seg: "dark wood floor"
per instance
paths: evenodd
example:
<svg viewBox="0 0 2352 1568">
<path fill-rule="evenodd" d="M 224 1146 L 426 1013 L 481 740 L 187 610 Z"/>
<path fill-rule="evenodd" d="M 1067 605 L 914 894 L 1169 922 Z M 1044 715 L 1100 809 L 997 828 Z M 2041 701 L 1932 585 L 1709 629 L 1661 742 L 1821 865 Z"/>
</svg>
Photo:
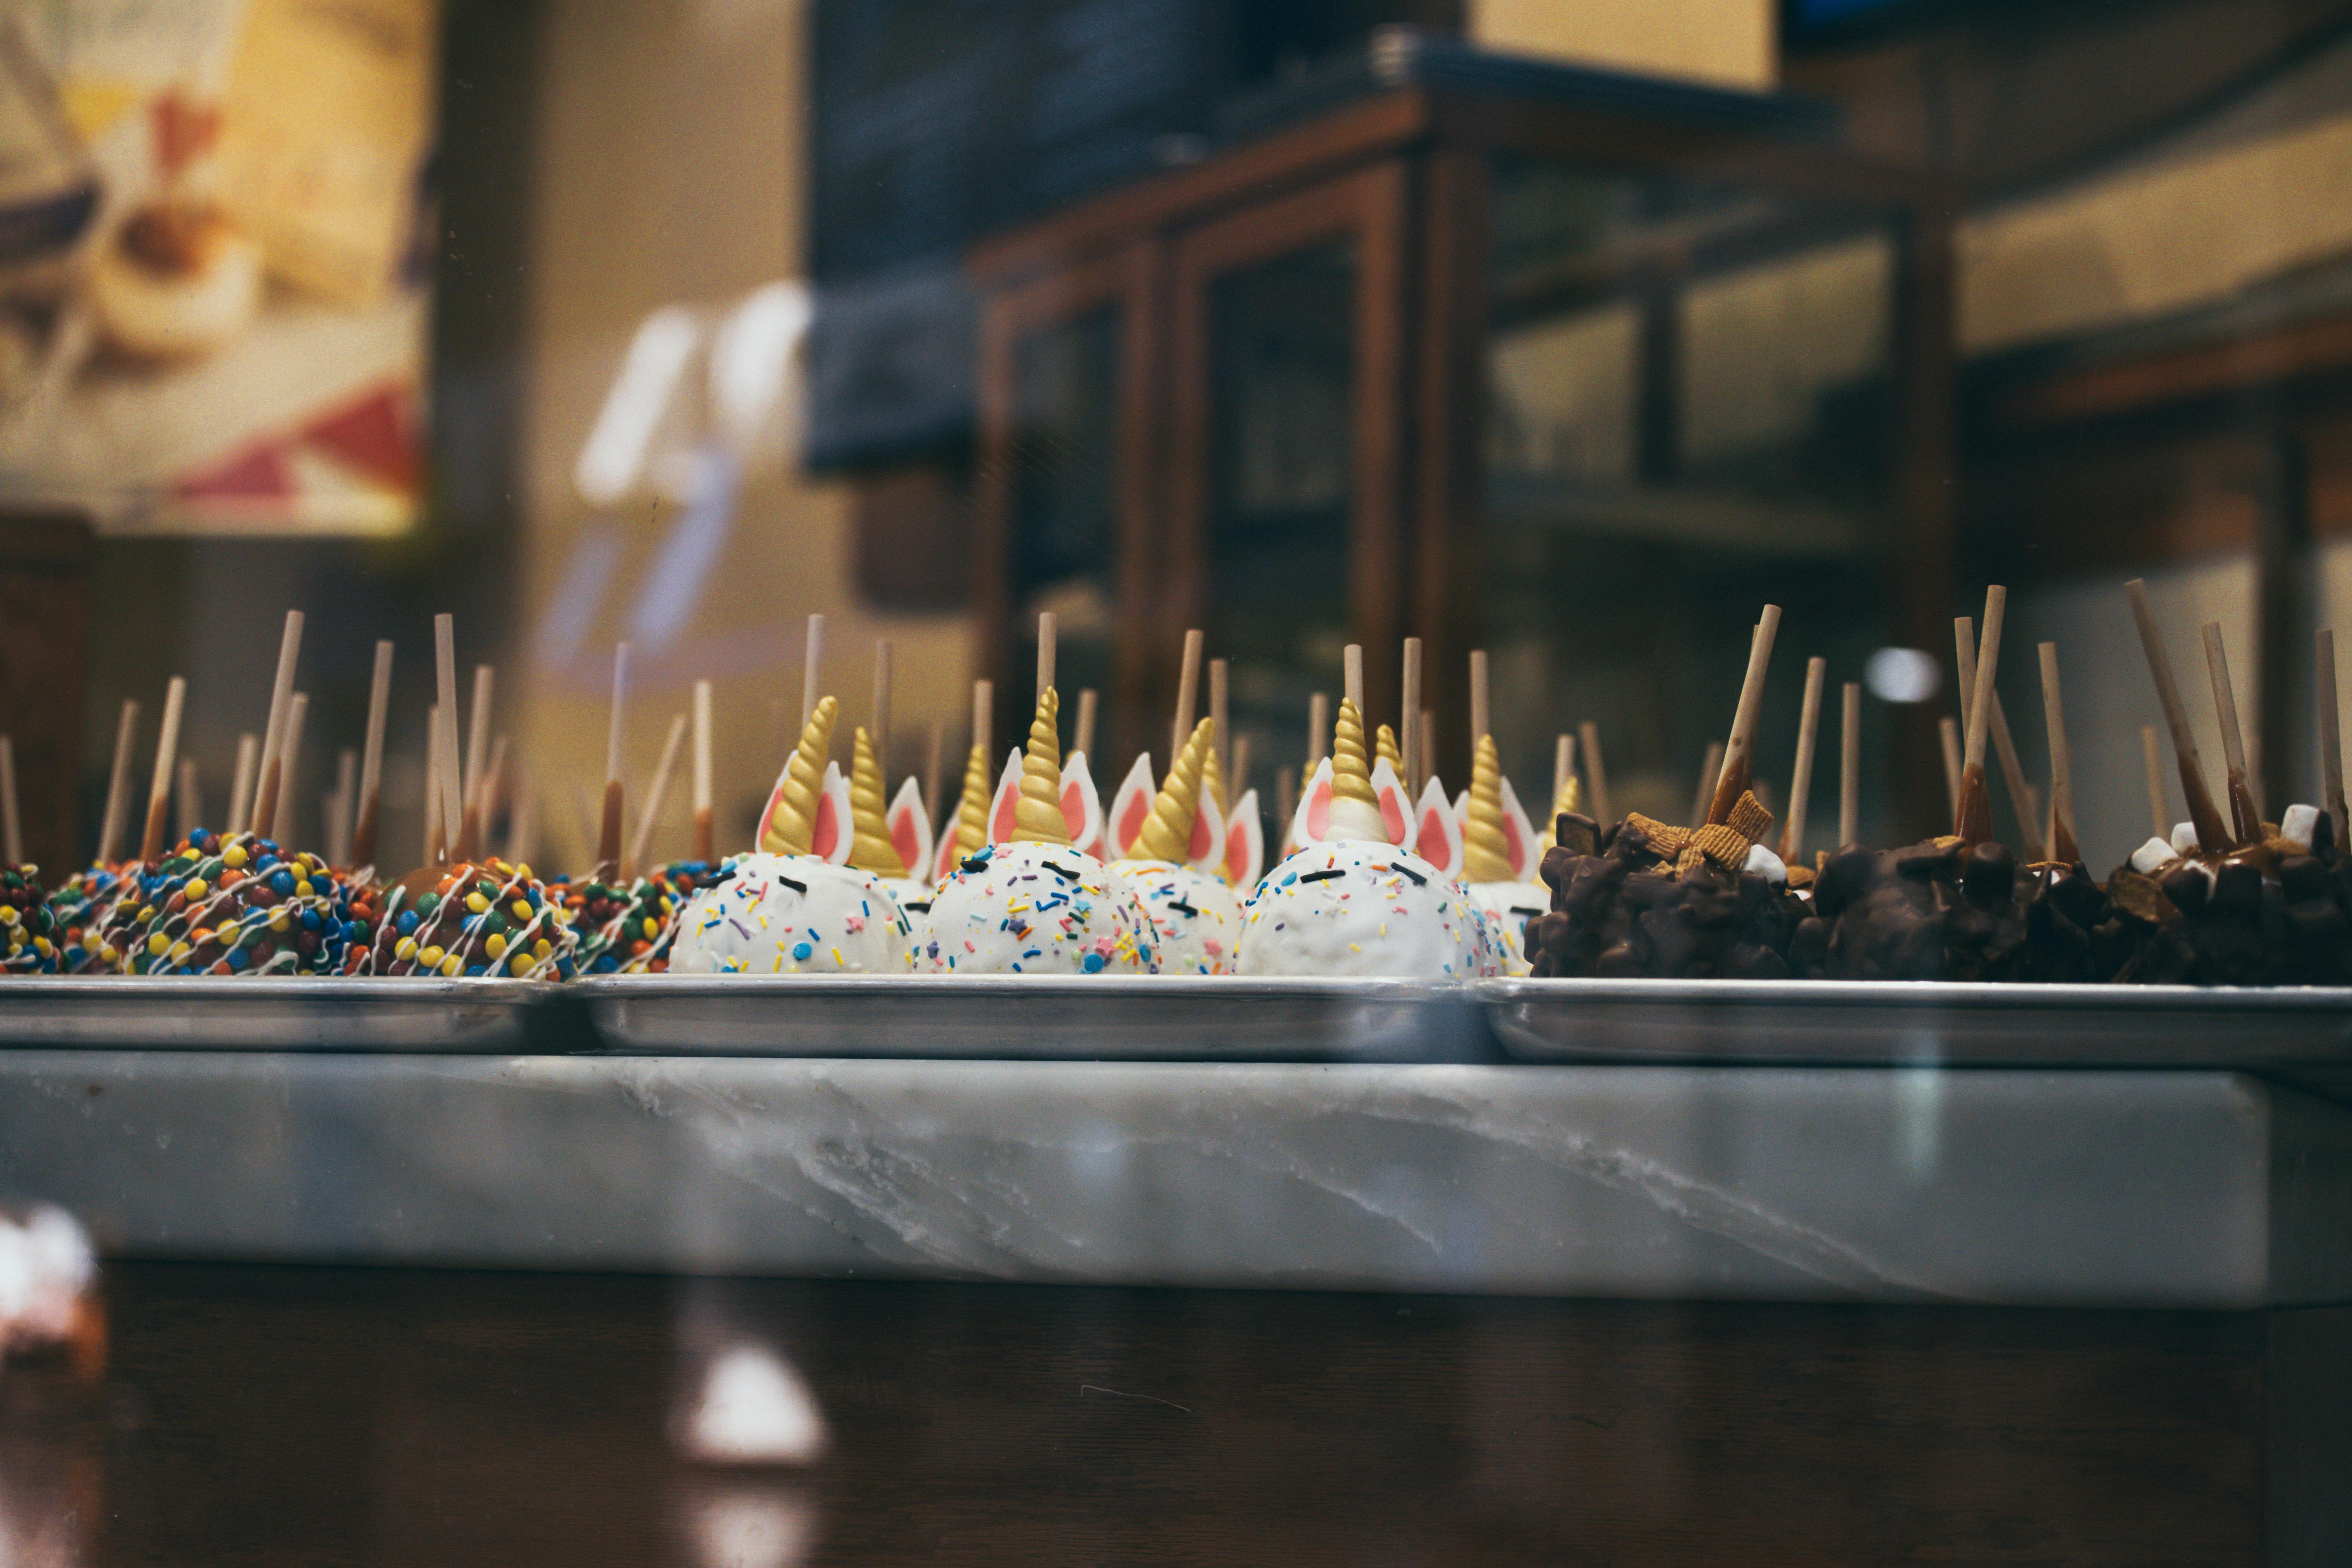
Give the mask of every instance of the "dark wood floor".
<svg viewBox="0 0 2352 1568">
<path fill-rule="evenodd" d="M 120 1264 L 109 1268 L 110 1362 L 95 1388 L 57 1365 L 12 1366 L 0 1382 L 1 1560 L 114 1563 L 1115 1563 L 2133 1564 L 2255 1563 L 2277 1547 L 2266 1358 L 2281 1316 L 1657 1304 Z M 677 1393 L 706 1354 L 746 1336 L 778 1347 L 814 1387 L 835 1436 L 831 1456 L 805 1475 L 711 1472 L 676 1458 L 666 1435 Z M 20 1542 L 44 1530 L 73 1554 L 36 1559 Z"/>
</svg>

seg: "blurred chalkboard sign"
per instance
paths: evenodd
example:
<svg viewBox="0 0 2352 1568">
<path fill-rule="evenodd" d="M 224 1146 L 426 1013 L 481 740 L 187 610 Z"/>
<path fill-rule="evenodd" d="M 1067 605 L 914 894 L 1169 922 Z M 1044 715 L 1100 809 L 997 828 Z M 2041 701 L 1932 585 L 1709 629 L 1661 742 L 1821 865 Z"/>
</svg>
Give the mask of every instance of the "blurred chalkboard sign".
<svg viewBox="0 0 2352 1568">
<path fill-rule="evenodd" d="M 970 424 L 972 304 L 957 267 L 961 249 L 974 237 L 1158 166 L 1209 121 L 1214 104 L 1238 78 L 1233 0 L 819 0 L 814 17 L 814 160 L 810 230 L 819 315 L 811 342 L 810 463 L 827 468 L 878 460 L 955 439 Z"/>
</svg>

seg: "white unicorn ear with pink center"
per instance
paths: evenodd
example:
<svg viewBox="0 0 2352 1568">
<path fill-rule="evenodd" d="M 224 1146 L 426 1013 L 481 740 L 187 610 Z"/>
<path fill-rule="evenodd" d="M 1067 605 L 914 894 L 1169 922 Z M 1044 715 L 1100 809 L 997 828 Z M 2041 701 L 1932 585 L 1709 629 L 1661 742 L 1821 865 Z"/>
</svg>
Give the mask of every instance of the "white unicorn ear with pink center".
<svg viewBox="0 0 2352 1568">
<path fill-rule="evenodd" d="M 835 865 L 845 863 L 853 847 L 852 810 L 848 784 L 836 763 L 828 761 L 824 773 L 812 826 L 810 854 Z"/>
<path fill-rule="evenodd" d="M 1414 815 L 1414 834 L 1406 847 L 1448 879 L 1459 878 L 1465 858 L 1461 825 L 1439 779 L 1433 774 L 1426 784 Z"/>
<path fill-rule="evenodd" d="M 922 881 L 934 879 L 933 833 L 918 779 L 911 775 L 905 780 L 886 812 L 886 825 L 891 842 L 912 879 Z"/>
<path fill-rule="evenodd" d="M 1110 859 L 1126 858 L 1151 811 L 1157 790 L 1149 752 L 1140 754 L 1116 791 L 1107 817 L 1104 832 Z"/>
<path fill-rule="evenodd" d="M 1019 786 L 1023 773 L 1024 752 L 1017 748 L 1009 752 L 1008 761 L 992 801 L 988 816 L 987 840 L 992 845 L 1010 842 L 1016 825 L 1016 807 L 1019 797 Z"/>
<path fill-rule="evenodd" d="M 1072 752 L 1060 763 L 1061 808 L 1073 847 L 1098 859 L 1105 858 L 1105 817 L 1101 802 L 1083 752 Z"/>
<path fill-rule="evenodd" d="M 1514 880 L 1523 884 L 1537 881 L 1542 852 L 1541 844 L 1507 777 L 1499 780 L 1504 819 L 1503 826 Z"/>
<path fill-rule="evenodd" d="M 1415 831 L 1415 812 L 1406 789 L 1389 763 L 1383 758 L 1375 760 L 1370 773 L 1371 787 L 1391 844 L 1409 847 Z"/>
<path fill-rule="evenodd" d="M 1254 888 L 1264 872 L 1265 843 L 1259 804 L 1255 788 L 1243 794 L 1224 826 L 1222 873 L 1230 886 L 1244 891 Z M 1205 819 L 1213 814 L 1204 811 L 1198 815 Z M 1196 839 L 1201 830 L 1196 821 Z"/>
</svg>

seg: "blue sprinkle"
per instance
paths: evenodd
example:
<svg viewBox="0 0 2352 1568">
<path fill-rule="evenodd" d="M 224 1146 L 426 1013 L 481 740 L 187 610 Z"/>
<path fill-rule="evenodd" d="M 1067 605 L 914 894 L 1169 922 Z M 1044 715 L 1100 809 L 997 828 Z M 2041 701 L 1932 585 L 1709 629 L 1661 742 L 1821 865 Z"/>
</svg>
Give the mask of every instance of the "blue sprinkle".
<svg viewBox="0 0 2352 1568">
<path fill-rule="evenodd" d="M 1104 966 L 1104 956 L 1099 952 L 1089 952 L 1085 955 L 1084 963 L 1084 973 L 1094 973 L 1099 972 Z"/>
<path fill-rule="evenodd" d="M 797 961 L 806 961 L 811 958 L 814 950 L 810 942 L 804 941 L 795 944 L 791 951 L 793 958 Z"/>
</svg>

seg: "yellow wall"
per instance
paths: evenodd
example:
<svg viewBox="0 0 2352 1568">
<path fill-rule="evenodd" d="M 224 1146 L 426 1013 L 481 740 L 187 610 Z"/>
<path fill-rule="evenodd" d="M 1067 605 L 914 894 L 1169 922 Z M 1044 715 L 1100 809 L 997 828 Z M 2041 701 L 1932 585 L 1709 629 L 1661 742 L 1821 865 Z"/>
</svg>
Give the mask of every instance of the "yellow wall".
<svg viewBox="0 0 2352 1568">
<path fill-rule="evenodd" d="M 644 499 L 599 514 L 574 492 L 572 468 L 632 334 L 647 313 L 668 303 L 720 308 L 755 287 L 799 273 L 804 144 L 801 104 L 804 10 L 800 0 L 556 0 L 548 30 L 533 196 L 533 299 L 525 462 L 527 551 L 518 652 L 528 681 L 526 753 L 541 781 L 542 860 L 575 869 L 587 862 L 571 796 L 600 785 L 612 644 L 624 633 L 647 564 L 676 508 Z M 843 700 L 845 725 L 868 721 L 873 639 L 887 635 L 897 644 L 896 752 L 901 770 L 920 765 L 923 737 L 935 718 L 960 736 L 969 679 L 966 623 L 960 617 L 878 617 L 856 602 L 848 501 L 842 489 L 772 474 L 747 487 L 730 543 L 674 658 L 647 669 L 631 700 L 631 753 L 641 776 L 653 769 L 671 714 L 687 710 L 697 674 L 715 678 L 715 773 L 721 849 L 739 848 L 774 775 L 775 703 L 799 704 L 802 618 L 815 610 L 830 616 L 825 686 Z M 583 534 L 618 521 L 625 542 L 621 563 L 574 658 L 558 668 L 537 668 L 530 650 Z M 683 855 L 688 803 L 683 775 L 673 787 L 653 857 Z M 835 752 L 846 764 L 845 727 Z"/>
</svg>

